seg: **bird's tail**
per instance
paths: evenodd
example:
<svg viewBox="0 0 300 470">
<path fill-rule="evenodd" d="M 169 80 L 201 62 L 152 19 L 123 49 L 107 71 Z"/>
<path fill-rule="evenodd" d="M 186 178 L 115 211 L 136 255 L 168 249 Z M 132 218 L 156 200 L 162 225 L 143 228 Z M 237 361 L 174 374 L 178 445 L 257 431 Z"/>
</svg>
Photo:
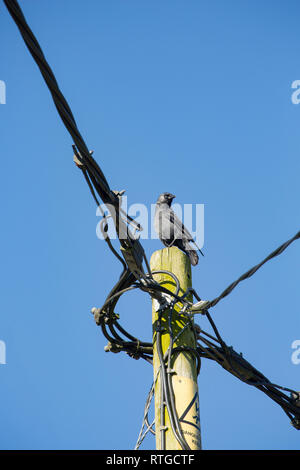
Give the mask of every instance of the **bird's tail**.
<svg viewBox="0 0 300 470">
<path fill-rule="evenodd" d="M 188 249 L 186 252 L 190 259 L 192 265 L 194 266 L 198 264 L 199 259 L 198 255 L 196 251 L 191 249 Z"/>
<path fill-rule="evenodd" d="M 198 250 L 204 258 L 204 254 L 194 240 L 193 241 L 194 245 L 196 246 Z"/>
<path fill-rule="evenodd" d="M 192 249 L 191 245 L 190 244 L 187 240 L 180 240 L 181 244 L 178 243 L 177 246 L 185 252 L 188 256 L 190 260 L 192 265 L 194 266 L 198 264 L 199 258 L 196 250 Z"/>
</svg>

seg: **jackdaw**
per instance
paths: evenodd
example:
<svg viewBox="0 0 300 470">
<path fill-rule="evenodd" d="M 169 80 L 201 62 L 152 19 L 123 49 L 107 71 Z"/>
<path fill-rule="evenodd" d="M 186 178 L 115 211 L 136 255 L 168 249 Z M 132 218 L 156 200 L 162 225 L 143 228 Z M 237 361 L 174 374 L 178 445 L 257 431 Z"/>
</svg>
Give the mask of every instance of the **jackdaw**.
<svg viewBox="0 0 300 470">
<path fill-rule="evenodd" d="M 193 266 L 197 265 L 199 259 L 196 249 L 204 256 L 202 252 L 193 239 L 191 235 L 179 219 L 171 208 L 172 201 L 176 196 L 167 192 L 161 194 L 158 198 L 156 204 L 154 220 L 154 226 L 155 230 L 163 244 L 167 247 L 176 246 L 188 255 Z M 192 247 L 190 241 L 196 248 Z"/>
</svg>

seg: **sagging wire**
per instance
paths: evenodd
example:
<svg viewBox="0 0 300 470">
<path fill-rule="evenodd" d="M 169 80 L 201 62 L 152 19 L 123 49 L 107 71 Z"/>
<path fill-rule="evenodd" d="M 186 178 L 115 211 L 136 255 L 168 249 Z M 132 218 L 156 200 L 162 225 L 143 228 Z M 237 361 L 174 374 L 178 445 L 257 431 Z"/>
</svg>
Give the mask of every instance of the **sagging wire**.
<svg viewBox="0 0 300 470">
<path fill-rule="evenodd" d="M 220 364 L 222 367 L 240 380 L 247 384 L 255 387 L 267 395 L 280 406 L 290 419 L 292 424 L 296 429 L 300 429 L 300 396 L 298 392 L 289 388 L 280 386 L 271 382 L 260 372 L 249 363 L 242 355 L 237 353 L 232 347 L 227 346 L 224 340 L 219 338 L 215 338 L 204 331 L 198 326 L 197 343 L 200 356 L 213 360 Z M 282 391 L 290 392 L 290 396 L 285 395 Z M 210 339 L 205 338 L 203 334 L 210 338 Z"/>
<path fill-rule="evenodd" d="M 104 215 L 99 225 L 103 238 L 107 243 L 112 252 L 122 264 L 123 270 L 117 283 L 110 292 L 107 298 L 101 308 L 94 307 L 91 311 L 94 316 L 96 324 L 101 327 L 103 334 L 108 341 L 108 345 L 105 347 L 105 351 L 117 353 L 124 350 L 129 356 L 137 359 L 141 358 L 152 364 L 152 343 L 141 341 L 129 333 L 118 323 L 119 317 L 114 311 L 116 305 L 118 301 L 123 294 L 135 289 L 142 287 L 134 275 L 128 268 L 126 264 L 112 245 L 108 232 L 108 222 L 111 217 L 110 215 Z M 121 333 L 126 339 L 122 338 Z"/>
</svg>

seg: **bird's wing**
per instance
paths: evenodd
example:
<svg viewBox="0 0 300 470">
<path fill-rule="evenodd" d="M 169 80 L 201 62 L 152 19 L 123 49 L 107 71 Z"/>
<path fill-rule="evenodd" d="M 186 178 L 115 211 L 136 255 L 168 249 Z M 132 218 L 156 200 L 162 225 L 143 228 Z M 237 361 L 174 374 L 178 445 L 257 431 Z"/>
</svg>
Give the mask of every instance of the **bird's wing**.
<svg viewBox="0 0 300 470">
<path fill-rule="evenodd" d="M 182 222 L 177 216 L 172 209 L 169 210 L 170 214 L 169 215 L 171 223 L 174 225 L 174 238 L 183 238 L 189 241 L 193 241 L 193 237 L 183 224 Z"/>
<path fill-rule="evenodd" d="M 177 239 L 193 243 L 203 256 L 204 256 L 201 250 L 197 245 L 189 231 L 185 227 L 181 221 L 176 215 L 173 210 L 168 207 L 157 207 L 154 220 L 155 229 L 163 243 L 168 247 L 170 243 L 172 244 Z"/>
<path fill-rule="evenodd" d="M 170 222 L 173 224 L 174 228 L 174 239 L 182 239 L 193 243 L 202 255 L 203 257 L 204 255 L 203 253 L 194 240 L 192 236 L 185 226 L 184 226 L 182 222 L 176 215 L 172 209 L 169 209 L 169 214 L 167 215 L 167 211 L 164 212 L 166 212 L 166 216 L 169 217 Z"/>
</svg>

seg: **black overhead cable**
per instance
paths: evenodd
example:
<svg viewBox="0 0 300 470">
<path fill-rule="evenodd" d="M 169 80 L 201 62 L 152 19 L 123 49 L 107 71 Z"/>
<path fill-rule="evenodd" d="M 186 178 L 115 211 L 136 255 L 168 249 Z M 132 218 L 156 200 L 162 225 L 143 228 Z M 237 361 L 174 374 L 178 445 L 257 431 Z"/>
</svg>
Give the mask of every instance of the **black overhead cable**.
<svg viewBox="0 0 300 470">
<path fill-rule="evenodd" d="M 262 261 L 250 269 L 245 273 L 239 277 L 236 281 L 232 282 L 220 295 L 211 301 L 202 301 L 197 303 L 193 305 L 192 310 L 197 310 L 197 307 L 201 307 L 205 310 L 213 307 L 222 299 L 230 294 L 241 281 L 248 279 L 262 267 L 265 263 L 278 256 L 286 250 L 288 246 L 292 244 L 296 240 L 300 238 L 300 231 L 298 231 L 293 237 L 281 245 L 271 253 Z"/>
<path fill-rule="evenodd" d="M 94 177 L 97 183 L 96 189 L 103 202 L 115 205 L 118 203 L 118 198 L 111 190 L 107 181 L 101 169 L 90 153 L 82 136 L 81 135 L 72 112 L 64 96 L 60 90 L 58 84 L 50 66 L 49 65 L 37 40 L 27 23 L 19 4 L 16 0 L 4 0 L 5 5 L 15 22 L 21 34 L 28 49 L 39 68 L 50 92 L 57 110 L 64 124 L 77 147 L 79 154 L 79 159 L 86 168 L 90 176 Z"/>
</svg>

